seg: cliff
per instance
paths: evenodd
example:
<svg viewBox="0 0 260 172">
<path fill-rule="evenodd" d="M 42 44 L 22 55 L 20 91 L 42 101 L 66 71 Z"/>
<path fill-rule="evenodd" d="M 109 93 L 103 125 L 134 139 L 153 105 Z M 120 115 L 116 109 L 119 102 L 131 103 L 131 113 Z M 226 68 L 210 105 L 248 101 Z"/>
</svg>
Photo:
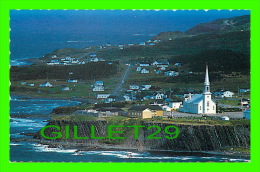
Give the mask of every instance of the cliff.
<svg viewBox="0 0 260 172">
<path fill-rule="evenodd" d="M 133 129 L 129 129 L 119 128 L 125 133 L 121 134 L 113 134 L 119 137 L 124 135 L 125 139 L 116 140 L 110 139 L 83 139 L 79 140 L 70 138 L 71 139 L 65 139 L 65 131 L 64 126 L 69 125 L 70 127 L 70 136 L 74 135 L 73 134 L 73 125 L 78 125 L 78 135 L 81 137 L 91 137 L 91 125 L 93 125 L 95 129 L 95 137 L 107 136 L 107 132 L 108 122 L 104 120 L 98 121 L 61 121 L 55 120 L 50 122 L 46 125 L 53 125 L 60 126 L 63 134 L 63 138 L 51 140 L 51 142 L 59 142 L 64 141 L 67 143 L 84 143 L 84 146 L 89 147 L 88 143 L 105 144 L 115 145 L 127 147 L 132 148 L 136 148 L 140 150 L 163 150 L 186 151 L 215 151 L 224 150 L 227 148 L 236 148 L 241 147 L 246 148 L 250 147 L 250 128 L 249 124 L 229 125 L 219 125 L 197 124 L 177 124 L 161 122 L 154 122 L 142 121 L 141 125 L 147 126 L 145 127 L 139 130 L 139 135 L 138 139 L 134 139 Z M 165 138 L 166 133 L 162 132 L 155 135 L 157 137 L 163 137 L 160 139 L 147 139 L 147 136 L 155 132 L 155 130 L 147 130 L 148 126 L 159 126 L 164 132 L 164 128 L 169 125 L 173 125 L 178 127 L 180 131 L 179 136 L 175 139 L 169 139 Z M 57 135 L 51 133 L 54 131 L 58 130 L 53 128 L 49 128 L 45 130 L 45 134 L 53 137 Z M 34 138 L 46 140 L 38 133 L 34 137 Z"/>
</svg>

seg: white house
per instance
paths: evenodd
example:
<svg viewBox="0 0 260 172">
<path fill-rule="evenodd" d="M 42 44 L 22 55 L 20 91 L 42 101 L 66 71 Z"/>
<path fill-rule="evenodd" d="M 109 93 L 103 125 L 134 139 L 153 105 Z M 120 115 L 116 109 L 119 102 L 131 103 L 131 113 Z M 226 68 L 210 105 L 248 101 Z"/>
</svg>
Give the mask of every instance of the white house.
<svg viewBox="0 0 260 172">
<path fill-rule="evenodd" d="M 208 71 L 208 66 L 206 66 L 206 70 L 204 86 L 204 92 L 201 94 L 196 94 L 192 96 L 190 94 L 189 96 L 183 103 L 183 104 L 179 109 L 179 111 L 187 113 L 204 114 L 216 114 L 216 106 L 215 102 L 211 99 L 210 85 Z"/>
<path fill-rule="evenodd" d="M 96 57 L 97 56 L 96 53 L 90 53 L 89 56 L 92 57 Z"/>
<path fill-rule="evenodd" d="M 174 110 L 175 110 L 179 109 L 182 104 L 182 102 L 169 102 L 169 107 L 170 107 Z"/>
<path fill-rule="evenodd" d="M 178 76 L 179 74 L 179 72 L 173 71 L 167 71 L 166 73 L 165 71 L 165 76 Z"/>
<path fill-rule="evenodd" d="M 152 96 L 151 95 L 151 99 L 162 99 L 166 96 L 162 93 L 158 92 Z"/>
<path fill-rule="evenodd" d="M 145 45 L 147 43 L 143 42 L 140 42 L 139 45 Z"/>
<path fill-rule="evenodd" d="M 142 90 L 149 90 L 150 89 L 152 85 L 142 85 Z"/>
<path fill-rule="evenodd" d="M 76 79 L 69 79 L 67 82 L 73 83 L 77 83 L 79 81 Z"/>
<path fill-rule="evenodd" d="M 240 89 L 239 90 L 240 93 L 250 92 L 250 89 L 246 88 L 242 88 Z"/>
<path fill-rule="evenodd" d="M 90 62 L 98 62 L 99 60 L 99 59 L 95 57 L 96 58 L 90 58 Z"/>
<path fill-rule="evenodd" d="M 161 64 L 157 61 L 155 61 L 150 65 L 157 66 L 159 64 Z"/>
<path fill-rule="evenodd" d="M 105 91 L 104 86 L 95 86 L 93 89 L 93 91 Z"/>
<path fill-rule="evenodd" d="M 140 87 L 139 86 L 135 84 L 131 84 L 129 87 L 130 90 L 138 90 Z"/>
<path fill-rule="evenodd" d="M 97 94 L 97 99 L 107 99 L 110 95 L 111 94 Z"/>
<path fill-rule="evenodd" d="M 66 86 L 67 87 L 62 87 L 61 90 L 64 91 L 69 91 L 70 89 L 70 88 Z"/>
<path fill-rule="evenodd" d="M 21 85 L 26 85 L 26 83 L 27 82 L 23 81 L 22 80 Z"/>
<path fill-rule="evenodd" d="M 126 101 L 132 101 L 131 97 L 129 95 L 125 95 L 123 96 L 125 100 Z"/>
<path fill-rule="evenodd" d="M 32 87 L 36 85 L 32 83 L 29 83 L 28 86 L 32 86 Z"/>
<path fill-rule="evenodd" d="M 142 68 L 141 67 L 137 67 L 136 71 L 139 72 L 140 72 Z"/>
<path fill-rule="evenodd" d="M 51 82 L 45 82 L 41 84 L 38 86 L 43 87 L 52 87 L 53 85 L 49 83 Z"/>
<path fill-rule="evenodd" d="M 148 70 L 144 68 L 140 71 L 140 73 L 145 74 L 145 73 L 149 73 L 149 70 Z"/>
<path fill-rule="evenodd" d="M 229 121 L 231 119 L 227 116 L 225 116 L 221 117 L 222 120 Z"/>
<path fill-rule="evenodd" d="M 220 90 L 222 91 L 216 92 L 215 93 L 216 96 L 221 98 L 228 97 L 233 97 L 234 95 L 234 93 L 230 91 L 224 91 Z"/>
<path fill-rule="evenodd" d="M 148 63 L 143 62 L 139 64 L 139 66 L 146 67 L 151 65 Z"/>
<path fill-rule="evenodd" d="M 104 86 L 100 85 L 98 85 L 94 87 L 93 90 L 94 91 L 105 91 Z"/>
</svg>

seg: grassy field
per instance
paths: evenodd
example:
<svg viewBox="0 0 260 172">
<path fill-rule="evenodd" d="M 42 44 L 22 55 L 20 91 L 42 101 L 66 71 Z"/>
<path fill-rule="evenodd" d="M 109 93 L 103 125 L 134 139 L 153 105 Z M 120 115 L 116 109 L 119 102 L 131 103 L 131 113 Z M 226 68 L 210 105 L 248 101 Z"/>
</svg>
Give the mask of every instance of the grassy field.
<svg viewBox="0 0 260 172">
<path fill-rule="evenodd" d="M 120 77 L 124 71 L 125 66 L 121 65 L 119 70 L 116 75 L 108 78 L 103 78 L 98 80 L 104 81 L 105 91 L 99 92 L 93 92 L 92 89 L 93 89 L 92 85 L 93 85 L 95 81 L 93 80 L 88 80 L 80 81 L 77 83 L 70 83 L 66 81 L 42 79 L 34 80 L 28 80 L 26 81 L 26 85 L 21 85 L 21 81 L 12 81 L 11 83 L 11 87 L 15 87 L 17 91 L 12 91 L 12 93 L 18 93 L 25 94 L 42 97 L 63 98 L 79 98 L 96 99 L 96 94 L 99 93 L 111 93 L 114 88 L 116 85 Z M 39 87 L 39 85 L 47 81 L 48 81 L 54 86 L 52 87 Z M 61 89 L 63 86 L 67 86 L 71 89 L 67 91 L 62 91 Z M 36 86 L 28 86 L 27 84 L 33 84 Z"/>
</svg>

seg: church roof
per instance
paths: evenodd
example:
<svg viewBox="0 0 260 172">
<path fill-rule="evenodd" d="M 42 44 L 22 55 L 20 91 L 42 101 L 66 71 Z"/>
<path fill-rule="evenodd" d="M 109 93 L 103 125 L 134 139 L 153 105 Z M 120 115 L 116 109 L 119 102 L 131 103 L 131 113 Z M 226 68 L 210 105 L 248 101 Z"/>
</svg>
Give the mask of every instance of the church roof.
<svg viewBox="0 0 260 172">
<path fill-rule="evenodd" d="M 201 94 L 197 94 L 193 95 L 191 99 L 186 102 L 188 103 L 195 104 L 199 104 L 203 99 L 203 95 Z"/>
</svg>

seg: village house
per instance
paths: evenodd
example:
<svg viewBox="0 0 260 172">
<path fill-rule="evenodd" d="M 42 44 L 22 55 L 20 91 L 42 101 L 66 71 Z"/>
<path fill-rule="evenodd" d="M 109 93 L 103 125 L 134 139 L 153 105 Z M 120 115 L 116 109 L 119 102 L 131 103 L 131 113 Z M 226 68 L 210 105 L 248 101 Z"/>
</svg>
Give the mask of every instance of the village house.
<svg viewBox="0 0 260 172">
<path fill-rule="evenodd" d="M 182 102 L 169 102 L 169 107 L 173 109 L 171 110 L 175 110 L 175 111 L 179 109 L 182 104 Z"/>
<path fill-rule="evenodd" d="M 151 100 L 150 105 L 156 105 L 163 106 L 164 104 L 163 100 L 154 100 L 156 101 L 152 101 Z"/>
<path fill-rule="evenodd" d="M 156 92 L 158 93 L 154 93 L 151 97 L 151 99 L 162 99 L 167 98 L 167 94 L 166 96 L 165 94 L 161 92 Z"/>
<path fill-rule="evenodd" d="M 157 66 L 159 64 L 161 64 L 157 61 L 155 61 L 150 65 Z"/>
<path fill-rule="evenodd" d="M 129 87 L 130 90 L 139 90 L 140 87 L 139 86 L 135 84 L 131 84 Z"/>
<path fill-rule="evenodd" d="M 98 62 L 100 60 L 96 57 L 94 58 L 90 58 L 90 60 L 88 61 L 93 62 Z"/>
<path fill-rule="evenodd" d="M 125 95 L 122 97 L 126 100 L 124 101 L 132 101 L 131 96 L 129 95 Z"/>
<path fill-rule="evenodd" d="M 141 42 L 138 44 L 143 46 L 147 44 L 144 42 Z"/>
<path fill-rule="evenodd" d="M 133 106 L 128 109 L 128 115 L 129 117 L 145 119 L 146 118 L 160 117 L 163 116 L 163 110 L 160 106 L 156 105 L 148 105 L 150 106 L 142 105 L 136 105 L 138 106 Z"/>
<path fill-rule="evenodd" d="M 142 89 L 140 90 L 148 90 L 153 86 L 151 85 L 142 85 Z"/>
<path fill-rule="evenodd" d="M 99 115 L 100 113 L 100 116 L 105 117 L 116 116 L 120 116 L 118 115 L 122 116 L 126 116 L 127 114 L 127 112 L 126 112 L 120 108 L 116 107 L 102 107 L 98 109 Z"/>
<path fill-rule="evenodd" d="M 140 71 L 140 73 L 145 74 L 150 73 L 149 70 L 148 70 L 144 68 Z"/>
<path fill-rule="evenodd" d="M 174 76 L 172 77 L 176 76 L 179 76 L 179 72 L 173 71 L 167 71 L 166 73 L 165 71 L 165 76 Z"/>
<path fill-rule="evenodd" d="M 100 85 L 98 85 L 94 86 L 95 87 L 91 90 L 96 91 L 105 91 L 104 86 Z"/>
<path fill-rule="evenodd" d="M 63 91 L 69 91 L 71 89 L 67 86 L 64 86 L 60 89 Z"/>
<path fill-rule="evenodd" d="M 67 82 L 72 83 L 77 83 L 79 81 L 76 79 L 70 79 L 68 80 L 67 81 Z"/>
<path fill-rule="evenodd" d="M 45 82 L 39 85 L 41 87 L 53 87 L 53 86 L 50 82 L 46 81 L 48 82 Z"/>
<path fill-rule="evenodd" d="M 210 85 L 208 71 L 208 66 L 206 66 L 206 70 L 204 86 L 204 92 L 201 94 L 195 94 L 192 97 L 190 93 L 188 98 L 184 100 L 183 104 L 179 109 L 179 111 L 187 113 L 204 114 L 216 114 L 216 104 L 211 98 Z"/>
<path fill-rule="evenodd" d="M 244 98 L 240 100 L 240 105 L 243 106 L 249 106 L 250 104 L 250 99 Z"/>
<path fill-rule="evenodd" d="M 36 85 L 32 83 L 30 83 L 28 84 L 27 85 L 32 87 Z"/>
<path fill-rule="evenodd" d="M 106 99 L 106 103 L 108 103 L 115 102 L 118 97 L 117 96 L 113 96 L 111 95 Z"/>
<path fill-rule="evenodd" d="M 89 56 L 92 57 L 96 57 L 98 55 L 95 53 L 90 53 Z"/>
<path fill-rule="evenodd" d="M 21 85 L 26 85 L 28 83 L 24 81 L 23 82 L 22 80 Z"/>
<path fill-rule="evenodd" d="M 151 65 L 147 62 L 140 62 L 139 66 L 143 67 L 147 67 Z"/>
<path fill-rule="evenodd" d="M 94 86 L 103 86 L 104 84 L 104 82 L 102 81 L 95 81 Z"/>
<path fill-rule="evenodd" d="M 107 93 L 103 93 L 105 94 L 98 94 L 96 95 L 97 99 L 106 99 L 111 95 Z"/>
<path fill-rule="evenodd" d="M 233 97 L 234 96 L 234 92 L 221 90 L 219 91 L 218 91 L 214 93 L 216 97 L 222 98 L 229 97 Z"/>
<path fill-rule="evenodd" d="M 141 67 L 137 67 L 136 71 L 139 72 L 140 72 L 142 68 Z"/>
</svg>

